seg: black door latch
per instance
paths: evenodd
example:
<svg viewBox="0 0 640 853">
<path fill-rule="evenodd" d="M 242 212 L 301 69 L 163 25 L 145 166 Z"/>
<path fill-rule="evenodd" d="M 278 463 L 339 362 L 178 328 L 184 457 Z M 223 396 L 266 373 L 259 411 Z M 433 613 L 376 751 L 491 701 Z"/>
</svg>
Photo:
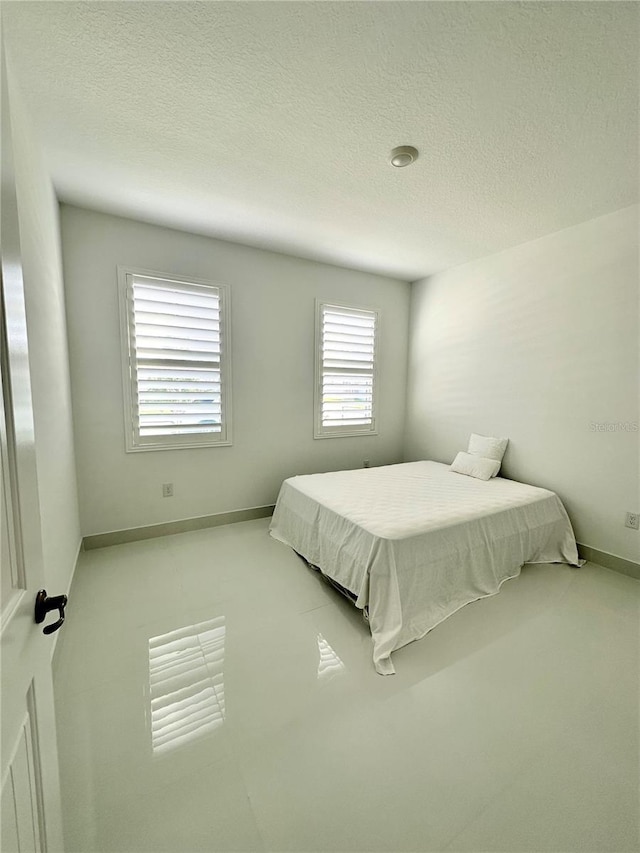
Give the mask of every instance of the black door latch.
<svg viewBox="0 0 640 853">
<path fill-rule="evenodd" d="M 65 610 L 68 600 L 67 596 L 63 595 L 48 597 L 46 590 L 42 589 L 37 593 L 35 605 L 35 621 L 38 625 L 43 622 L 48 612 L 58 610 L 60 618 L 54 623 L 43 628 L 43 633 L 50 634 L 58 630 L 64 622 L 65 616 Z"/>
</svg>

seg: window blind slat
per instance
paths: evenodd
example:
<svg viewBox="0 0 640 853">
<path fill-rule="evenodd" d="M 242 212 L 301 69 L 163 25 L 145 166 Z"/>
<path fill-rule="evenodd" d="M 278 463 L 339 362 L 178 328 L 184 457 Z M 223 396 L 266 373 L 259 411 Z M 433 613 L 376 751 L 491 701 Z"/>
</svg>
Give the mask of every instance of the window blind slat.
<svg viewBox="0 0 640 853">
<path fill-rule="evenodd" d="M 367 352 L 372 353 L 375 349 L 375 345 L 373 337 L 369 336 L 347 341 L 341 341 L 323 335 L 322 345 L 324 350 L 331 349 L 340 352 Z"/>
<path fill-rule="evenodd" d="M 357 426 L 355 425 L 364 426 L 370 424 L 370 417 L 366 416 L 361 419 L 350 418 L 346 417 L 337 419 L 323 418 L 323 426 L 327 427 L 338 426 Z"/>
<path fill-rule="evenodd" d="M 354 374 L 359 373 L 363 375 L 372 376 L 373 362 L 363 362 L 360 364 L 347 360 L 327 359 L 325 363 L 328 368 L 335 369 L 339 368 L 344 370 L 345 374 L 350 373 Z"/>
<path fill-rule="evenodd" d="M 332 318 L 323 322 L 323 333 L 330 334 L 343 334 L 352 335 L 358 337 L 372 337 L 375 330 L 375 324 L 372 322 L 358 322 L 354 319 L 350 318 L 345 322 L 337 318 Z"/>
<path fill-rule="evenodd" d="M 140 427 L 140 435 L 143 437 L 158 437 L 178 435 L 189 436 L 197 434 L 217 434 L 222 435 L 222 427 L 219 425 L 205 426 L 200 424 L 195 427 L 191 427 L 187 426 L 145 427 Z"/>
<path fill-rule="evenodd" d="M 203 368 L 210 366 L 219 364 L 219 359 L 215 354 L 203 352 L 195 353 L 191 353 L 187 351 L 163 351 L 161 355 L 157 352 L 152 350 L 143 350 L 136 353 L 138 362 L 144 367 L 150 368 L 154 366 L 170 368 L 173 364 L 182 362 L 183 368 L 186 363 L 193 363 L 194 367 L 198 365 Z"/>
<path fill-rule="evenodd" d="M 372 394 L 364 395 L 366 394 L 357 395 L 341 393 L 338 398 L 346 403 L 366 403 L 371 404 L 373 399 Z M 337 394 L 330 392 L 325 392 L 323 396 L 323 403 L 326 404 L 332 403 L 336 398 Z"/>
<path fill-rule="evenodd" d="M 323 346 L 324 348 L 324 358 L 352 359 L 356 360 L 360 358 L 372 360 L 374 353 L 374 347 L 371 345 L 345 345 L 325 341 Z"/>
<path fill-rule="evenodd" d="M 208 365 L 202 368 L 197 368 L 192 365 L 187 366 L 175 365 L 172 363 L 169 367 L 165 367 L 158 365 L 139 365 L 138 370 L 139 381 L 172 381 L 190 383 L 217 383 L 220 381 L 219 368 Z"/>
<path fill-rule="evenodd" d="M 165 287 L 153 285 L 141 285 L 134 281 L 133 288 L 134 302 L 145 301 L 155 303 L 168 304 L 172 306 L 181 305 L 199 309 L 193 313 L 198 313 L 200 309 L 218 308 L 219 300 L 217 294 L 208 295 L 205 291 L 196 293 L 185 290 L 179 287 Z"/>
<path fill-rule="evenodd" d="M 190 328 L 207 330 L 212 329 L 217 330 L 220 326 L 220 319 L 219 312 L 215 312 L 216 316 L 210 316 L 206 317 L 183 314 L 179 314 L 175 312 L 168 313 L 164 313 L 157 311 L 136 310 L 136 317 L 138 322 L 162 327 L 171 325 L 183 328 Z"/>
<path fill-rule="evenodd" d="M 372 392 L 372 384 L 369 377 L 360 375 L 346 374 L 339 381 L 333 377 L 325 379 L 322 384 L 323 389 L 344 390 L 354 392 L 360 390 L 368 392 Z"/>
<path fill-rule="evenodd" d="M 323 331 L 334 333 L 343 333 L 362 336 L 368 334 L 374 328 L 374 324 L 367 322 L 358 322 L 350 318 L 344 321 L 338 317 L 327 317 L 323 322 Z"/>
<path fill-rule="evenodd" d="M 323 314 L 323 322 L 333 322 L 357 325 L 372 325 L 375 321 L 372 312 L 365 312 L 357 310 L 350 311 L 346 309 L 328 308 L 325 306 Z"/>
<path fill-rule="evenodd" d="M 141 400 L 157 398 L 168 399 L 206 399 L 210 398 L 217 399 L 221 398 L 220 387 L 216 388 L 176 386 L 167 386 L 165 382 L 164 384 L 139 389 L 138 398 Z M 150 383 L 142 383 L 146 386 Z"/>
<path fill-rule="evenodd" d="M 142 312 L 155 314 L 157 316 L 165 316 L 169 317 L 180 316 L 190 318 L 194 320 L 204 319 L 209 320 L 219 320 L 220 313 L 217 307 L 212 306 L 195 310 L 195 308 L 181 304 L 174 304 L 170 302 L 164 302 L 139 299 L 133 301 L 134 313 Z"/>
<path fill-rule="evenodd" d="M 195 353 L 200 352 L 207 352 L 220 353 L 220 341 L 210 341 L 199 339 L 193 340 L 173 338 L 155 337 L 149 337 L 145 335 L 138 335 L 136 341 L 136 347 L 137 351 L 143 351 L 147 350 L 160 353 L 185 352 Z"/>
<path fill-rule="evenodd" d="M 151 324 L 139 322 L 137 325 L 137 335 L 152 339 L 159 339 L 166 338 L 171 340 L 188 341 L 220 341 L 221 337 L 218 328 L 206 329 L 199 329 L 186 327 L 172 326 L 161 324 Z"/>
<path fill-rule="evenodd" d="M 191 424 L 187 423 L 181 424 L 166 423 L 162 424 L 145 424 L 141 426 L 141 430 L 152 430 L 157 434 L 164 432 L 183 432 L 189 434 L 193 434 L 199 431 L 205 432 L 220 431 L 221 425 L 219 422 L 213 423 L 207 424 Z"/>
<path fill-rule="evenodd" d="M 193 317 L 179 316 L 175 314 L 162 314 L 155 312 L 138 311 L 136 314 L 136 319 L 138 323 L 154 328 L 168 329 L 173 328 L 184 330 L 204 331 L 205 332 L 218 331 L 220 327 L 220 318 L 207 319 L 200 317 Z"/>
<path fill-rule="evenodd" d="M 161 415 L 145 414 L 141 413 L 139 416 L 141 426 L 183 426 L 187 425 L 198 426 L 203 423 L 212 425 L 220 423 L 220 416 L 213 415 L 202 417 L 200 415 L 178 414 L 170 413 L 167 415 Z"/>
<path fill-rule="evenodd" d="M 139 390 L 139 402 L 207 402 L 210 400 L 216 402 L 220 402 L 222 396 L 218 393 L 202 390 L 166 391 L 149 391 Z"/>
<path fill-rule="evenodd" d="M 326 330 L 323 336 L 325 343 L 331 343 L 336 346 L 343 344 L 367 345 L 370 341 L 370 335 L 359 335 L 341 331 L 342 332 L 328 332 Z"/>
<path fill-rule="evenodd" d="M 144 415 L 154 415 L 158 417 L 170 417 L 186 415 L 192 415 L 197 418 L 207 418 L 211 415 L 222 415 L 222 406 L 218 403 L 165 403 L 151 402 L 149 403 L 138 403 L 138 409 L 141 418 Z"/>
<path fill-rule="evenodd" d="M 373 400 L 341 400 L 329 399 L 323 401 L 323 411 L 327 414 L 333 414 L 337 411 L 354 411 L 363 412 L 367 411 L 371 412 L 373 407 Z"/>
</svg>

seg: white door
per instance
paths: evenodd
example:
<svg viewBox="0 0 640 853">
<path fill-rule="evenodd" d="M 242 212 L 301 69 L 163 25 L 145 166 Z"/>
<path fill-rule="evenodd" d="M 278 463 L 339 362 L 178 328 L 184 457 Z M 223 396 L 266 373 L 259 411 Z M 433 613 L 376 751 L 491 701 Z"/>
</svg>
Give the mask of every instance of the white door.
<svg viewBox="0 0 640 853">
<path fill-rule="evenodd" d="M 42 633 L 43 626 L 34 623 L 34 608 L 37 591 L 44 586 L 43 564 L 23 288 L 19 230 L 11 148 L 11 133 L 5 70 L 2 66 L 2 138 L 1 255 L 2 289 L 0 333 L 1 393 L 0 418 L 1 451 L 0 524 L 0 579 L 1 722 L 0 781 L 1 785 L 0 848 L 3 853 L 33 851 L 59 851 L 63 849 L 51 666 L 51 640 Z M 56 619 L 50 614 L 46 624 Z"/>
</svg>

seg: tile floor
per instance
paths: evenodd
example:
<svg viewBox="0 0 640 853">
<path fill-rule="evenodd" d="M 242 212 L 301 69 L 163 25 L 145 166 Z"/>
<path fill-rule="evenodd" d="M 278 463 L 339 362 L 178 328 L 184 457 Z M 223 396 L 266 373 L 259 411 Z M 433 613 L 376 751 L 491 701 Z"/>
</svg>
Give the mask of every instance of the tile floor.
<svg viewBox="0 0 640 853">
<path fill-rule="evenodd" d="M 358 613 L 283 545 L 269 538 L 266 519 L 83 553 L 73 585 L 67 620 L 56 655 L 55 676 L 66 841 L 69 851 L 378 851 L 630 851 L 638 850 L 638 723 L 640 582 L 598 567 L 529 566 L 497 596 L 468 605 L 421 640 L 395 653 L 396 676 L 382 677 L 374 673 L 368 632 Z"/>
</svg>

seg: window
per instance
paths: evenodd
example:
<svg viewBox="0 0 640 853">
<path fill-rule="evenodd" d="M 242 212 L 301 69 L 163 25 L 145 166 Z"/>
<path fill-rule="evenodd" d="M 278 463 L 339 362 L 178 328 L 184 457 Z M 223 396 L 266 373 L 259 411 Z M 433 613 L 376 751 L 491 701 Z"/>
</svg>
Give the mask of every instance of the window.
<svg viewBox="0 0 640 853">
<path fill-rule="evenodd" d="M 195 280 L 186 280 L 144 271 L 119 268 L 119 273 L 123 360 L 126 450 L 136 451 L 230 444 L 230 392 L 228 314 L 228 287 Z"/>
<path fill-rule="evenodd" d="M 376 340 L 378 317 L 377 312 L 332 304 L 317 303 L 316 317 L 317 331 L 315 426 L 314 437 L 319 438 L 372 434 L 376 434 Z"/>
</svg>

